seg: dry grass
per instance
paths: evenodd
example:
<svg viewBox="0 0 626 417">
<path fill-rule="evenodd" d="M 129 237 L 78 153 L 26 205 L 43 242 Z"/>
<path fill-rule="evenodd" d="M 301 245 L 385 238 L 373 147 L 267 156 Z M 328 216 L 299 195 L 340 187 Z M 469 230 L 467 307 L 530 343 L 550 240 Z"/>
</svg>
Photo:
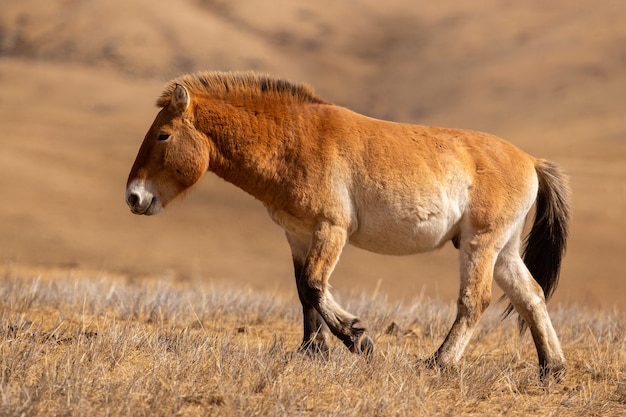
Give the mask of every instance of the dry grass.
<svg viewBox="0 0 626 417">
<path fill-rule="evenodd" d="M 540 386 L 534 348 L 529 336 L 518 337 L 514 319 L 500 323 L 498 315 L 501 305 L 489 310 L 458 368 L 441 372 L 419 366 L 417 359 L 426 356 L 440 343 L 453 317 L 453 307 L 421 298 L 408 305 L 395 305 L 382 299 L 363 296 L 344 297 L 346 305 L 365 320 L 376 343 L 377 352 L 371 361 L 351 354 L 334 342 L 329 361 L 292 353 L 300 339 L 300 311 L 294 296 L 230 288 L 194 287 L 189 284 L 152 280 L 134 282 L 109 276 L 68 271 L 49 277 L 9 269 L 0 275 L 0 415 L 86 415 L 90 416 L 165 415 L 330 415 L 334 416 L 453 415 L 573 415 L 596 416 L 618 415 L 626 412 L 626 321 L 624 314 L 612 311 L 588 312 L 574 306 L 558 307 L 551 312 L 569 362 L 569 372 L 563 385 Z"/>
</svg>

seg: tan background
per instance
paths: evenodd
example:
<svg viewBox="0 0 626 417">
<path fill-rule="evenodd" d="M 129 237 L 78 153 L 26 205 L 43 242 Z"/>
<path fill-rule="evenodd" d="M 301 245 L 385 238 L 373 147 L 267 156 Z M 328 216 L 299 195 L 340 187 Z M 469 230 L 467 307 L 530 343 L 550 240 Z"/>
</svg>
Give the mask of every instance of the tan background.
<svg viewBox="0 0 626 417">
<path fill-rule="evenodd" d="M 186 280 L 227 281 L 262 288 L 292 289 L 290 257 L 280 229 L 272 224 L 259 203 L 239 190 L 208 174 L 192 195 L 156 218 L 132 216 L 123 199 L 126 177 L 143 136 L 157 111 L 153 104 L 164 82 L 178 74 L 199 70 L 256 70 L 312 85 L 321 97 L 371 116 L 405 122 L 482 130 L 497 134 L 534 155 L 558 161 L 571 175 L 576 218 L 556 300 L 626 310 L 625 224 L 626 198 L 626 7 L 625 1 L 565 0 L 515 2 L 502 0 L 416 2 L 412 0 L 297 1 L 215 0 L 152 1 L 67 0 L 63 1 L 24 0 L 0 4 L 0 260 L 4 265 L 35 265 L 120 272 L 131 277 L 154 275 Z M 399 258 L 378 256 L 351 248 L 346 251 L 331 283 L 342 293 L 379 291 L 393 299 L 411 300 L 420 293 L 453 301 L 458 287 L 456 254 L 450 245 L 437 253 Z"/>
</svg>

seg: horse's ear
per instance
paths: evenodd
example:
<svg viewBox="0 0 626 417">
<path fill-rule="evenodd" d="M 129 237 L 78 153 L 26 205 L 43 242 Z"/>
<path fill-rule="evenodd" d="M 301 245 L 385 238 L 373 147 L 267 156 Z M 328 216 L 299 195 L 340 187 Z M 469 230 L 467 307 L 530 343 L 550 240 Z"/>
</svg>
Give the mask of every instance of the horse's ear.
<svg viewBox="0 0 626 417">
<path fill-rule="evenodd" d="M 185 111 L 189 105 L 190 100 L 188 91 L 184 86 L 180 84 L 176 84 L 174 91 L 171 97 L 171 102 L 170 104 L 175 111 L 181 114 L 185 112 Z"/>
</svg>

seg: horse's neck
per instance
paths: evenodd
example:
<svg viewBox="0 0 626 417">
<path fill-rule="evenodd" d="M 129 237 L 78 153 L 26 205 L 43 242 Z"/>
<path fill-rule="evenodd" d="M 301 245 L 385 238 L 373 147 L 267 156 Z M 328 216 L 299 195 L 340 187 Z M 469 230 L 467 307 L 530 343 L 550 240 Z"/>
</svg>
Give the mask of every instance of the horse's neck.
<svg viewBox="0 0 626 417">
<path fill-rule="evenodd" d="M 213 172 L 220 177 L 245 191 L 264 203 L 269 203 L 274 190 L 278 185 L 277 180 L 281 177 L 278 171 L 281 159 L 286 147 L 290 145 L 287 141 L 286 129 L 289 121 L 282 119 L 280 123 L 273 117 L 260 117 L 252 112 L 243 112 L 236 115 L 227 121 L 206 129 L 214 135 L 213 142 L 215 148 L 209 162 L 209 170 Z M 290 128 L 289 137 L 293 138 L 295 131 Z"/>
</svg>

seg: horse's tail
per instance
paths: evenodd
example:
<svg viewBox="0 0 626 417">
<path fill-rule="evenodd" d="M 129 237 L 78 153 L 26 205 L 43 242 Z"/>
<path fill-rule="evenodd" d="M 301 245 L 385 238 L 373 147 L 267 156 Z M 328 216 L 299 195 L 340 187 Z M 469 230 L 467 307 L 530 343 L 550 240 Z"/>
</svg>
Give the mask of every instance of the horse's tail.
<svg viewBox="0 0 626 417">
<path fill-rule="evenodd" d="M 531 230 L 525 240 L 523 254 L 523 261 L 533 277 L 543 290 L 546 301 L 551 297 L 558 284 L 561 262 L 565 253 L 572 210 L 568 177 L 559 168 L 556 164 L 543 160 L 537 160 L 535 167 L 537 173 L 539 185 L 535 211 L 535 215 Z M 518 317 L 520 332 L 525 331 L 526 325 L 523 319 Z M 514 309 L 510 303 L 505 312 L 505 317 Z"/>
</svg>

